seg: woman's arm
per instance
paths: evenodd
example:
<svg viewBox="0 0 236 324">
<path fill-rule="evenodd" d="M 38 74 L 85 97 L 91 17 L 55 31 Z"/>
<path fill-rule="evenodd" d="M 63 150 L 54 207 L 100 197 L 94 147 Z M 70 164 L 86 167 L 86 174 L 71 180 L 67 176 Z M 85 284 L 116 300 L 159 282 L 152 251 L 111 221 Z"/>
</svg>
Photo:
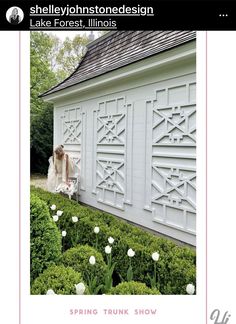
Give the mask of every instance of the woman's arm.
<svg viewBox="0 0 236 324">
<path fill-rule="evenodd" d="M 68 182 L 69 172 L 69 158 L 67 153 L 66 155 L 66 182 Z"/>
<path fill-rule="evenodd" d="M 53 163 L 55 170 L 56 176 L 58 173 L 58 172 L 56 164 L 54 152 L 53 151 L 53 156 L 52 154 L 53 159 Z"/>
</svg>

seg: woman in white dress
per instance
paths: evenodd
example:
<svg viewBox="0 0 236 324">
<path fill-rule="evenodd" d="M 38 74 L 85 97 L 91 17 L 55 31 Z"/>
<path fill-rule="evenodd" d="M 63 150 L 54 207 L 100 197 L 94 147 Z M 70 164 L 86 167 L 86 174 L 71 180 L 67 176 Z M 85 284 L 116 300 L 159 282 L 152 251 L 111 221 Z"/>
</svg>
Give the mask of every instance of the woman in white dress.
<svg viewBox="0 0 236 324">
<path fill-rule="evenodd" d="M 48 172 L 47 185 L 48 191 L 52 192 L 56 192 L 58 187 L 62 185 L 66 185 L 70 186 L 69 182 L 68 180 L 69 176 L 73 175 L 74 169 L 74 165 L 73 161 L 64 151 L 64 145 L 60 145 L 55 148 L 55 149 L 52 156 L 49 159 L 49 167 Z"/>
</svg>

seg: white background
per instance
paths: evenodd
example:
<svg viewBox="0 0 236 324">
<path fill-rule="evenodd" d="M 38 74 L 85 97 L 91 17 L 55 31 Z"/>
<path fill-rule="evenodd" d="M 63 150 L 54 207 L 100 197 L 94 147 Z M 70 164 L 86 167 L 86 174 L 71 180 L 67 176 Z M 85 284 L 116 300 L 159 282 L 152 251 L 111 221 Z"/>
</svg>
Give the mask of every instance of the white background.
<svg viewBox="0 0 236 324">
<path fill-rule="evenodd" d="M 205 253 L 206 206 L 205 175 L 206 156 L 205 152 L 206 124 L 206 99 L 205 92 L 206 70 L 205 66 L 206 58 L 206 32 L 198 32 L 197 49 L 197 75 L 198 87 L 197 91 L 198 113 L 197 122 L 198 136 L 197 140 L 198 146 L 197 160 L 198 166 L 198 225 L 197 253 L 198 257 L 198 296 L 50 296 L 29 296 L 29 125 L 29 32 L 21 32 L 22 59 L 21 86 L 22 90 L 21 103 L 21 243 L 19 247 L 19 58 L 19 32 L 0 32 L 1 52 L 1 76 L 0 80 L 1 98 L 1 117 L 0 121 L 1 145 L 0 167 L 1 173 L 1 267 L 1 290 L 2 300 L 1 319 L 9 323 L 19 323 L 19 248 L 21 249 L 21 293 L 21 324 L 75 323 L 82 320 L 85 324 L 100 320 L 104 323 L 121 322 L 127 323 L 134 319 L 138 323 L 144 322 L 166 324 L 178 323 L 183 324 L 199 324 L 206 323 L 205 299 L 206 293 L 205 276 L 206 272 Z M 207 125 L 208 135 L 208 239 L 207 245 L 208 267 L 208 311 L 207 316 L 209 324 L 214 322 L 208 319 L 213 309 L 218 308 L 222 311 L 220 321 L 226 310 L 232 315 L 228 324 L 234 323 L 233 303 L 232 292 L 235 287 L 235 267 L 233 263 L 235 259 L 235 214 L 236 152 L 236 102 L 235 98 L 236 88 L 236 32 L 208 32 L 208 61 L 207 65 L 208 77 L 208 121 Z M 68 315 L 71 308 L 92 308 L 99 309 L 99 315 L 81 317 Z M 102 309 L 109 308 L 129 308 L 131 316 L 103 316 Z M 134 308 L 157 309 L 157 316 L 132 316 Z"/>
</svg>

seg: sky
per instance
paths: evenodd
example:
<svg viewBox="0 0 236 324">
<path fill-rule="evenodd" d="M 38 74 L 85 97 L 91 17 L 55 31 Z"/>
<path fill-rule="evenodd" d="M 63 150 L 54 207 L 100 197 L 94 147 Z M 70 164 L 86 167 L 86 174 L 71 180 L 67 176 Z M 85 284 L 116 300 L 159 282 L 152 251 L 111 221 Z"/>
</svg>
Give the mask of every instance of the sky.
<svg viewBox="0 0 236 324">
<path fill-rule="evenodd" d="M 90 31 L 46 31 L 46 33 L 50 34 L 50 33 L 55 35 L 63 41 L 64 41 L 66 37 L 70 37 L 68 38 L 73 39 L 76 35 L 81 34 L 81 35 L 86 34 L 88 36 L 90 33 Z M 99 31 L 98 33 L 98 31 L 94 31 L 93 33 L 95 37 L 95 40 L 98 36 Z"/>
</svg>

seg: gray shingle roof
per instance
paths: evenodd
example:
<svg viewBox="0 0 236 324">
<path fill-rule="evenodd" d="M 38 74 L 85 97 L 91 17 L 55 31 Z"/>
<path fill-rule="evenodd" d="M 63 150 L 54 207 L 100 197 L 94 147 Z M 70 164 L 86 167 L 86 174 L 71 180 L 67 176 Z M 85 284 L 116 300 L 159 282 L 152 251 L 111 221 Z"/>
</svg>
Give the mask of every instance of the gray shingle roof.
<svg viewBox="0 0 236 324">
<path fill-rule="evenodd" d="M 116 32 L 111 32 L 89 44 L 88 49 L 75 71 L 67 78 L 63 81 L 40 96 L 45 96 L 98 76 L 111 71 L 153 55 L 167 50 L 195 39 L 196 35 L 196 31 L 114 31 Z"/>
</svg>

